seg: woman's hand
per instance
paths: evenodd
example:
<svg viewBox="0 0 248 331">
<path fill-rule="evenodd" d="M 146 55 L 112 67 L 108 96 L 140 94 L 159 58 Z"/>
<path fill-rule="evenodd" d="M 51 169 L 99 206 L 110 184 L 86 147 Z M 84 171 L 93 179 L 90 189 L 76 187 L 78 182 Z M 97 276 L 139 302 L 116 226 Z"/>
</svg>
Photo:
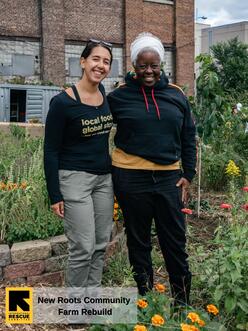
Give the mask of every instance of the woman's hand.
<svg viewBox="0 0 248 331">
<path fill-rule="evenodd" d="M 186 204 L 188 200 L 188 194 L 190 183 L 186 178 L 182 177 L 177 183 L 176 185 L 177 187 L 181 186 L 182 190 L 182 200 L 184 204 Z"/>
<path fill-rule="evenodd" d="M 64 217 L 64 201 L 61 201 L 52 205 L 51 206 L 52 211 L 58 216 L 62 218 Z"/>
</svg>

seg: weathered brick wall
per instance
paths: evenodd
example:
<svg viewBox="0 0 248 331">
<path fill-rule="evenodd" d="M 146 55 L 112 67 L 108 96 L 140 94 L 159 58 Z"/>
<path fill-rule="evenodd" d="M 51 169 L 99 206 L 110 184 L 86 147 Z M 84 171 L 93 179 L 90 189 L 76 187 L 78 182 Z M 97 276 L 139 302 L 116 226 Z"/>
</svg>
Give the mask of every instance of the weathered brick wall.
<svg viewBox="0 0 248 331">
<path fill-rule="evenodd" d="M 123 17 L 123 0 L 86 0 L 82 1 L 74 0 L 65 0 L 65 29 L 66 33 L 65 38 L 69 40 L 87 40 L 88 38 L 101 39 L 114 43 L 122 44 L 124 40 L 123 25 L 124 20 Z"/>
<path fill-rule="evenodd" d="M 182 85 L 189 85 L 189 90 L 188 94 L 193 94 L 194 82 L 194 0 L 185 0 L 183 1 L 176 1 L 175 9 L 176 11 L 176 29 L 175 33 L 176 51 L 176 80 L 177 84 Z"/>
<path fill-rule="evenodd" d="M 0 0 L 0 35 L 5 36 L 11 36 L 30 37 L 39 38 L 41 31 L 41 26 L 39 16 L 39 8 L 38 4 L 39 0 L 15 0 L 11 1 L 7 0 Z"/>
<path fill-rule="evenodd" d="M 63 85 L 65 81 L 65 61 L 64 50 L 65 52 L 64 37 L 65 33 L 64 28 L 64 0 L 42 0 L 42 42 L 42 75 L 42 79 L 46 81 L 51 81 L 57 85 Z"/>
<path fill-rule="evenodd" d="M 103 39 L 124 47 L 124 70 L 130 70 L 130 58 L 129 49 L 131 41 L 141 32 L 148 31 L 153 33 L 162 39 L 163 43 L 168 46 L 176 45 L 176 82 L 180 85 L 188 84 L 193 93 L 194 53 L 194 0 L 178 0 L 172 4 L 162 4 L 154 2 L 146 2 L 142 0 L 86 0 L 82 1 L 74 0 L 14 0 L 10 2 L 6 0 L 1 0 L 0 5 L 0 35 L 9 36 L 40 37 L 41 27 L 43 35 L 41 42 L 43 43 L 42 54 L 43 60 L 42 64 L 43 80 L 48 80 L 60 85 L 64 84 L 66 80 L 64 51 L 65 43 L 84 41 L 90 38 Z"/>
<path fill-rule="evenodd" d="M 174 41 L 174 5 L 167 5 L 156 3 L 144 2 L 143 5 L 144 6 L 143 13 L 143 30 L 146 31 L 147 27 L 149 27 L 149 31 L 156 35 L 161 39 L 163 43 L 171 45 Z"/>
</svg>

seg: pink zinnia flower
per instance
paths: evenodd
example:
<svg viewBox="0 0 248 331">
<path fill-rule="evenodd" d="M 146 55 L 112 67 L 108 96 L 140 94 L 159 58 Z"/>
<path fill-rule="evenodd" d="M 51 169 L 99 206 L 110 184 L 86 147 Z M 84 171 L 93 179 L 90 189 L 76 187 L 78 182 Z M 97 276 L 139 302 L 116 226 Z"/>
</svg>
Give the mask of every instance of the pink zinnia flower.
<svg viewBox="0 0 248 331">
<path fill-rule="evenodd" d="M 232 207 L 232 205 L 226 203 L 222 203 L 220 206 L 220 208 L 225 209 L 231 209 Z"/>
<path fill-rule="evenodd" d="M 193 212 L 191 209 L 187 208 L 184 208 L 180 210 L 185 214 L 186 214 L 190 215 L 194 213 Z"/>
<path fill-rule="evenodd" d="M 246 186 L 242 188 L 243 191 L 248 192 L 248 186 Z"/>
</svg>

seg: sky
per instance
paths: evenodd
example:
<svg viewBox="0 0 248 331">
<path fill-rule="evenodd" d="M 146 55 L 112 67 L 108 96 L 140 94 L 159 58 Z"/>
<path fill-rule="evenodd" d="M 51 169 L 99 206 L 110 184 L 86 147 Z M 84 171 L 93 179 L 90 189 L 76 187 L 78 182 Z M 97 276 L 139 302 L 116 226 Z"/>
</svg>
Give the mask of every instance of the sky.
<svg viewBox="0 0 248 331">
<path fill-rule="evenodd" d="M 244 21 L 248 21 L 248 0 L 195 0 L 195 9 L 198 17 L 196 22 L 202 23 L 211 24 L 211 26 L 215 26 Z M 198 18 L 202 16 L 208 17 L 204 20 L 200 18 Z"/>
</svg>

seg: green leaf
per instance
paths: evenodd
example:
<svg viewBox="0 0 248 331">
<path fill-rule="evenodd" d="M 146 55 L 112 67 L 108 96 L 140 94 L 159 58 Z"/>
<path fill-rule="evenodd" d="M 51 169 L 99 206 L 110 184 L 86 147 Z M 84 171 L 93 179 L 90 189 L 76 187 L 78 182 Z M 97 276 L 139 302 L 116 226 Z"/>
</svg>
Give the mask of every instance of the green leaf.
<svg viewBox="0 0 248 331">
<path fill-rule="evenodd" d="M 219 286 L 217 286 L 214 293 L 214 300 L 215 302 L 219 302 L 223 296 L 224 294 L 224 293 L 223 289 Z"/>
<path fill-rule="evenodd" d="M 237 302 L 237 306 L 238 306 L 246 313 L 247 313 L 248 316 L 248 305 L 247 301 L 246 301 L 243 299 L 239 299 L 238 304 Z"/>
<path fill-rule="evenodd" d="M 226 296 L 224 306 L 225 304 L 225 308 L 227 312 L 228 313 L 232 312 L 235 308 L 237 303 L 237 298 L 234 296 L 230 294 Z"/>
</svg>

